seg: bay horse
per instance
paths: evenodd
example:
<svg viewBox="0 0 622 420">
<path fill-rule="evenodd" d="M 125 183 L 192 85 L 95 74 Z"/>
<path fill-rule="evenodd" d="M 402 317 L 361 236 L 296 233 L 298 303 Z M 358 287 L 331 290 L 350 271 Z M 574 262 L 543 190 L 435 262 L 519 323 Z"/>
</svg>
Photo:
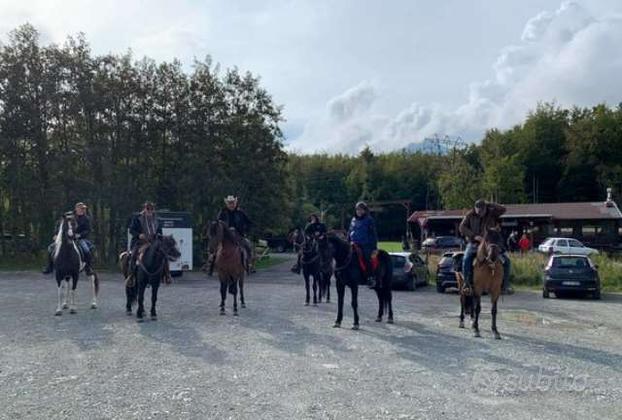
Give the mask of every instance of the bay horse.
<svg viewBox="0 0 622 420">
<path fill-rule="evenodd" d="M 351 291 L 351 304 L 353 311 L 353 330 L 359 330 L 358 297 L 358 288 L 360 284 L 365 282 L 367 275 L 361 266 L 360 257 L 354 246 L 345 240 L 334 234 L 328 234 L 327 239 L 327 246 L 335 262 L 334 274 L 335 274 L 338 299 L 337 318 L 333 327 L 340 328 L 343 318 L 343 309 L 346 287 L 349 287 Z M 389 271 L 387 264 L 391 265 L 390 258 L 381 258 L 377 260 L 379 266 L 373 271 L 382 274 L 386 276 Z M 380 302 L 381 296 L 384 300 L 385 287 L 390 284 L 385 280 L 385 286 L 381 287 L 382 293 L 378 294 L 379 300 L 379 306 L 386 307 L 385 300 Z M 392 308 L 389 313 L 391 314 Z"/>
<path fill-rule="evenodd" d="M 220 308 L 220 315 L 226 315 L 225 304 L 227 291 L 233 295 L 233 315 L 238 316 L 237 296 L 239 287 L 241 307 L 246 308 L 243 289 L 245 270 L 242 254 L 243 250 L 235 233 L 230 230 L 223 221 L 213 221 L 208 228 L 208 250 L 214 259 L 215 268 L 218 273 L 220 284 L 221 301 Z"/>
<path fill-rule="evenodd" d="M 79 245 L 76 243 L 74 233 L 77 226 L 75 219 L 72 213 L 66 213 L 59 222 L 59 226 L 55 238 L 55 244 L 53 258 L 55 275 L 58 291 L 58 303 L 55 315 L 58 316 L 62 315 L 62 310 L 69 308 L 71 314 L 77 313 L 76 308 L 76 300 L 75 293 L 80 273 L 84 268 L 84 263 L 79 249 Z M 88 277 L 91 278 L 93 297 L 91 304 L 92 309 L 97 309 L 97 298 L 99 290 L 99 281 L 97 275 L 94 273 Z M 69 283 L 70 279 L 72 280 L 71 289 Z M 63 288 L 67 291 L 63 294 Z"/>
<path fill-rule="evenodd" d="M 131 284 L 126 283 L 126 313 L 132 316 L 132 306 L 134 302 L 138 302 L 138 306 L 136 314 L 138 323 L 144 320 L 145 307 L 144 309 L 144 299 L 145 291 L 148 285 L 151 287 L 151 301 L 150 316 L 152 320 L 157 320 L 156 304 L 158 295 L 158 290 L 162 280 L 166 273 L 166 266 L 169 262 L 177 260 L 181 255 L 177 247 L 175 239 L 170 235 L 156 235 L 151 241 L 141 247 L 137 252 L 135 272 L 135 281 Z M 121 256 L 122 268 L 125 278 L 129 278 L 129 254 L 124 252 Z"/>
<path fill-rule="evenodd" d="M 503 239 L 500 233 L 496 230 L 492 229 L 488 229 L 482 241 L 478 247 L 473 270 L 473 288 L 472 292 L 475 309 L 475 318 L 472 326 L 475 337 L 480 337 L 479 324 L 479 317 L 481 310 L 481 296 L 486 291 L 490 296 L 492 306 L 491 310 L 492 320 L 492 331 L 495 339 L 501 339 L 496 323 L 497 315 L 497 303 L 501 293 L 504 270 L 501 258 L 503 243 Z"/>
</svg>

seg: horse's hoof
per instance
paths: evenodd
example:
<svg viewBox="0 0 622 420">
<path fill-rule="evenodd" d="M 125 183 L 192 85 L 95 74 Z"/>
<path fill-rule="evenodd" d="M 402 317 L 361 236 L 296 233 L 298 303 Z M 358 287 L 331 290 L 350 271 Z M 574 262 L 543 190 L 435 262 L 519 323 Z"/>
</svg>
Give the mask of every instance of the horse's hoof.
<svg viewBox="0 0 622 420">
<path fill-rule="evenodd" d="M 72 309 L 68 312 L 71 314 L 75 314 L 78 312 L 74 309 Z"/>
<path fill-rule="evenodd" d="M 352 326 L 352 330 L 359 330 L 359 326 L 360 325 L 356 324 Z"/>
<path fill-rule="evenodd" d="M 62 309 L 68 309 L 69 308 L 68 303 L 67 305 L 66 303 L 62 305 Z"/>
<path fill-rule="evenodd" d="M 305 302 L 304 306 L 309 306 L 309 302 Z"/>
<path fill-rule="evenodd" d="M 382 322 L 382 318 L 380 317 L 378 317 L 374 320 L 377 322 Z"/>
<path fill-rule="evenodd" d="M 244 303 L 242 303 L 241 306 L 241 308 L 246 308 L 246 304 Z"/>
<path fill-rule="evenodd" d="M 139 323 L 143 323 L 144 322 L 144 318 L 137 318 L 137 322 Z"/>
<path fill-rule="evenodd" d="M 57 310 L 55 313 L 55 316 L 62 316 L 62 312 L 61 310 Z"/>
<path fill-rule="evenodd" d="M 221 316 L 223 316 L 227 313 L 223 310 L 221 310 L 220 313 Z"/>
<path fill-rule="evenodd" d="M 394 320 L 391 318 L 387 320 L 387 323 L 390 324 L 394 324 Z"/>
<path fill-rule="evenodd" d="M 237 310 L 235 310 L 233 314 L 235 316 L 239 316 L 239 314 Z"/>
<path fill-rule="evenodd" d="M 494 332 L 494 339 L 499 340 L 501 340 L 501 336 L 498 332 Z"/>
<path fill-rule="evenodd" d="M 341 328 L 341 323 L 336 322 L 333 326 L 333 328 Z"/>
<path fill-rule="evenodd" d="M 92 303 L 91 305 L 91 309 L 97 309 L 97 305 L 96 303 Z"/>
<path fill-rule="evenodd" d="M 319 305 L 317 303 L 313 303 L 313 306 L 316 307 Z"/>
<path fill-rule="evenodd" d="M 474 337 L 480 338 L 481 336 L 480 332 L 479 331 L 475 331 L 474 333 Z"/>
<path fill-rule="evenodd" d="M 128 316 L 132 316 L 133 314 L 131 310 L 126 310 L 126 315 Z"/>
<path fill-rule="evenodd" d="M 158 318 L 157 315 L 152 315 L 151 318 L 152 321 L 157 321 Z"/>
<path fill-rule="evenodd" d="M 465 326 L 464 322 L 461 321 L 459 324 L 459 328 L 463 328 L 461 329 L 465 328 Z"/>
</svg>

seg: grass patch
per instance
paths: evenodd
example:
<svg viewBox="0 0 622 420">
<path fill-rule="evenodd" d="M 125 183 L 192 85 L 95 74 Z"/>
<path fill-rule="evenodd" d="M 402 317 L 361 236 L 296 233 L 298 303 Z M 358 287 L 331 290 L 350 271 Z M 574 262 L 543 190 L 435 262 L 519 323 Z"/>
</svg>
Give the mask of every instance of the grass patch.
<svg viewBox="0 0 622 420">
<path fill-rule="evenodd" d="M 280 256 L 269 255 L 256 262 L 255 267 L 257 269 L 263 269 L 271 267 L 285 262 L 288 261 L 288 258 Z"/>
<path fill-rule="evenodd" d="M 378 248 L 384 250 L 388 252 L 401 252 L 403 251 L 402 246 L 400 242 L 393 242 L 388 241 L 384 242 L 378 242 Z"/>
</svg>

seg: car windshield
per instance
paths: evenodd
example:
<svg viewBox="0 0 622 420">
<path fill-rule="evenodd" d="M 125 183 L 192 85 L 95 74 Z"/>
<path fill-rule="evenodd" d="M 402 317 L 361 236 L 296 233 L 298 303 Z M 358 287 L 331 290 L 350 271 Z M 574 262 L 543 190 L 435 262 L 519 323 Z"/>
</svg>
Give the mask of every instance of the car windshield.
<svg viewBox="0 0 622 420">
<path fill-rule="evenodd" d="M 554 268 L 573 269 L 571 268 L 579 269 L 583 269 L 589 266 L 588 262 L 586 258 L 578 257 L 555 257 L 552 262 L 552 267 Z"/>
</svg>

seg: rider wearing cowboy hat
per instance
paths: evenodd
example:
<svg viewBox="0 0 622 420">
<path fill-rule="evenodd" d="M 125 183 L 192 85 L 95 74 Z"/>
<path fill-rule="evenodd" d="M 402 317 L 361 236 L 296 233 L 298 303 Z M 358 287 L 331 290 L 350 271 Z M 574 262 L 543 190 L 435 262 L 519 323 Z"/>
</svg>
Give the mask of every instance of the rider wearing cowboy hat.
<svg viewBox="0 0 622 420">
<path fill-rule="evenodd" d="M 240 244 L 243 249 L 243 257 L 245 268 L 249 274 L 251 270 L 250 261 L 252 254 L 252 247 L 250 241 L 246 236 L 249 232 L 253 224 L 244 211 L 239 208 L 239 203 L 238 198 L 232 195 L 229 195 L 224 198 L 225 207 L 221 210 L 217 216 L 217 220 L 224 222 L 229 229 L 234 230 L 240 240 Z M 213 274 L 214 262 L 213 258 L 209 267 L 209 274 Z"/>
<path fill-rule="evenodd" d="M 466 285 L 472 285 L 473 277 L 473 265 L 479 244 L 483 241 L 484 236 L 488 229 L 497 228 L 500 223 L 500 217 L 506 212 L 506 208 L 501 205 L 493 203 L 489 203 L 482 199 L 478 199 L 475 203 L 473 207 L 464 217 L 459 227 L 460 233 L 467 239 L 468 243 L 464 253 L 462 270 L 464 279 Z M 503 291 L 507 293 L 512 293 L 509 283 L 509 279 L 511 263 L 509 258 L 504 251 L 502 258 L 504 270 L 503 285 Z"/>
<path fill-rule="evenodd" d="M 86 213 L 87 207 L 82 201 L 75 204 L 73 212 L 68 212 L 73 215 L 76 223 L 76 228 L 74 233 L 74 237 L 81 250 L 85 265 L 84 270 L 87 275 L 92 275 L 92 254 L 94 247 L 92 243 L 88 238 L 91 228 L 90 218 Z M 53 255 L 55 248 L 55 242 L 54 242 L 48 246 L 48 263 L 46 267 L 43 271 L 43 274 L 51 274 L 54 268 L 53 261 Z"/>
</svg>

